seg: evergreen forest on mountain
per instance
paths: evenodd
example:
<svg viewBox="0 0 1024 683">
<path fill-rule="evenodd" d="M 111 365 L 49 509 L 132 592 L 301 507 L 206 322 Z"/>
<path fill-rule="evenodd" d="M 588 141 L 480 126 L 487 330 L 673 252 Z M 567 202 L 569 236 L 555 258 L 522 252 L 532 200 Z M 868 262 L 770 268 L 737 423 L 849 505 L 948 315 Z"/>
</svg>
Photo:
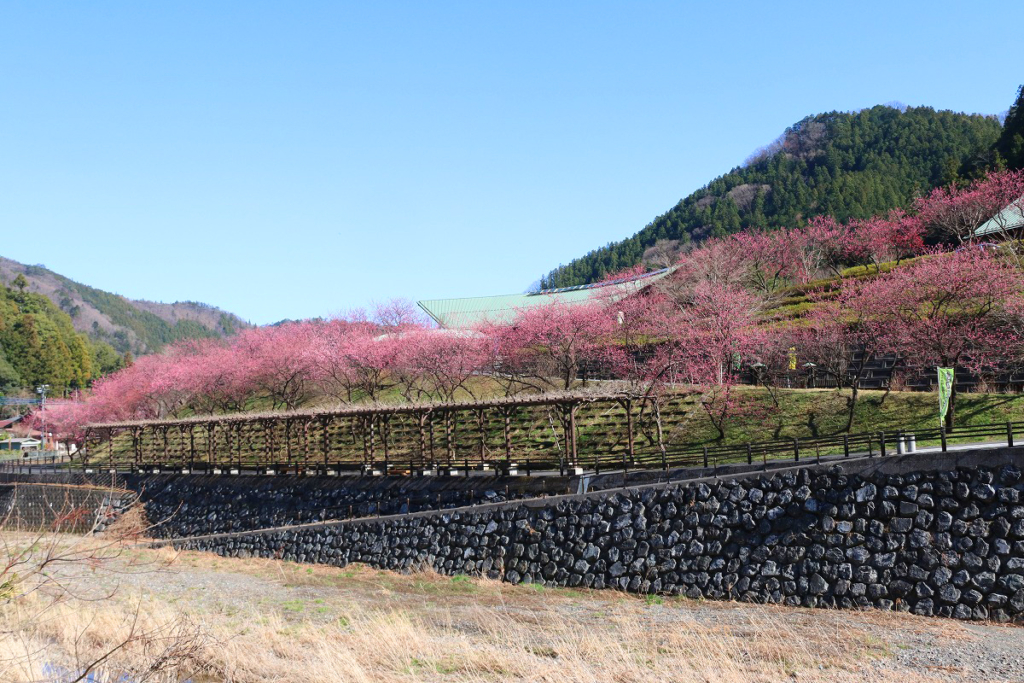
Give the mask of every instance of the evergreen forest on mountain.
<svg viewBox="0 0 1024 683">
<path fill-rule="evenodd" d="M 30 388 L 45 384 L 58 391 L 85 387 L 90 380 L 123 367 L 126 360 L 130 363 L 131 359 L 118 354 L 109 344 L 91 339 L 86 335 L 75 330 L 70 317 L 45 296 L 27 291 L 27 279 L 15 279 L 12 287 L 0 286 L 0 390 L 6 392 L 23 387 Z"/>
<path fill-rule="evenodd" d="M 34 393 L 36 386 L 50 385 L 51 396 L 60 396 L 89 386 L 91 381 L 131 364 L 134 358 L 160 351 L 167 345 L 182 340 L 223 338 L 250 326 L 236 316 L 211 306 L 195 302 L 176 302 L 171 304 L 134 300 L 76 282 L 41 265 L 27 265 L 0 257 L 0 393 Z"/>
<path fill-rule="evenodd" d="M 541 288 L 556 288 L 598 282 L 606 276 L 644 261 L 651 268 L 669 264 L 678 252 L 703 239 L 724 236 L 749 229 L 800 228 L 815 216 L 831 216 L 841 222 L 883 214 L 895 208 L 907 208 L 934 188 L 979 177 L 992 170 L 1024 165 L 1024 107 L 1019 93 L 1002 126 L 997 116 L 938 111 L 930 107 L 876 106 L 853 113 L 833 112 L 808 116 L 787 129 L 777 140 L 753 154 L 746 162 L 684 198 L 631 237 L 599 248 L 553 270 L 541 279 Z"/>
</svg>

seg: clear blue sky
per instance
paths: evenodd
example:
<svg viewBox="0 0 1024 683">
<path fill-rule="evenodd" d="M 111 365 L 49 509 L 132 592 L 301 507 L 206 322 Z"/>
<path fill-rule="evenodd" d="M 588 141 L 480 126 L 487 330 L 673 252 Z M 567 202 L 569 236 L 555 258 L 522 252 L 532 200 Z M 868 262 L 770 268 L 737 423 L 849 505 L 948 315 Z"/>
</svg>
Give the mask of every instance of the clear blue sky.
<svg viewBox="0 0 1024 683">
<path fill-rule="evenodd" d="M 0 11 L 0 255 L 43 265 L 79 281 L 136 298 L 205 301 L 257 323 L 330 314 L 377 299 L 466 296 L 520 291 L 554 266 L 638 230 L 682 197 L 727 170 L 808 113 L 855 109 L 890 101 L 993 114 L 1006 111 L 1024 77 L 1012 38 L 1024 23 L 1024 2 L 967 3 L 927 2 L 834 3 L 530 2 L 4 2 Z"/>
</svg>

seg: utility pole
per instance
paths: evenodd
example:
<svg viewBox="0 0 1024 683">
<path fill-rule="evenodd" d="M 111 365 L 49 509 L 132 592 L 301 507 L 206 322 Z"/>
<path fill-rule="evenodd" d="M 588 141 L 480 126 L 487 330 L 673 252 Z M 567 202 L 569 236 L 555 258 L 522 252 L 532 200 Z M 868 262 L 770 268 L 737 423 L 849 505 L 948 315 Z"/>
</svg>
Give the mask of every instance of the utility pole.
<svg viewBox="0 0 1024 683">
<path fill-rule="evenodd" d="M 36 391 L 40 396 L 41 431 L 41 449 L 45 454 L 46 448 L 46 439 L 47 435 L 46 431 L 45 410 L 45 404 L 46 392 L 50 389 L 50 385 L 46 384 L 36 386 Z"/>
</svg>

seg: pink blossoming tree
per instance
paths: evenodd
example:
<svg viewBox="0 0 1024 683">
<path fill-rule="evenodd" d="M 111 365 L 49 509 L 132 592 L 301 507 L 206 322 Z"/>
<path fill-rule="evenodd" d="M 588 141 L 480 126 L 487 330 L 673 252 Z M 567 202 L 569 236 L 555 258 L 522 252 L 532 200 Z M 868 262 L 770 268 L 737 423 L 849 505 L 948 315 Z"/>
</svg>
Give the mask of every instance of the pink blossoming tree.
<svg viewBox="0 0 1024 683">
<path fill-rule="evenodd" d="M 886 349 L 923 368 L 962 367 L 977 371 L 1000 364 L 1006 360 L 1010 351 L 1020 340 L 1010 338 L 1007 330 L 996 324 L 1007 303 L 1024 291 L 1022 272 L 1006 259 L 975 247 L 921 259 L 909 265 L 873 279 L 862 285 L 847 283 L 847 305 L 864 323 L 865 333 L 874 337 Z M 949 430 L 954 427 L 955 385 L 945 425 Z"/>
<path fill-rule="evenodd" d="M 580 376 L 602 367 L 621 367 L 623 351 L 611 342 L 617 327 L 617 317 L 614 311 L 601 302 L 568 304 L 557 302 L 521 310 L 510 324 L 487 324 L 478 331 L 490 339 L 502 371 L 514 386 L 533 388 L 537 390 L 554 389 L 570 390 Z"/>
</svg>

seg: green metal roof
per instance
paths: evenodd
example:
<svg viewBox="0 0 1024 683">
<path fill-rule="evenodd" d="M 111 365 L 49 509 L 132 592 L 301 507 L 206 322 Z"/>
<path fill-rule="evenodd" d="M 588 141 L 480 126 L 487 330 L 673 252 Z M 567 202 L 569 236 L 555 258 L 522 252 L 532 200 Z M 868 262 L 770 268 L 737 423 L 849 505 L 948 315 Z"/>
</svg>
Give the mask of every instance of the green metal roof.
<svg viewBox="0 0 1024 683">
<path fill-rule="evenodd" d="M 573 304 L 604 298 L 614 301 L 641 290 L 665 276 L 674 269 L 663 269 L 631 279 L 600 284 L 549 290 L 533 293 L 450 299 L 423 300 L 418 302 L 419 307 L 443 328 L 470 328 L 485 322 L 500 324 L 511 322 L 519 311 L 556 302 Z"/>
<path fill-rule="evenodd" d="M 1024 198 L 1023 196 L 1005 207 L 997 214 L 976 229 L 974 235 L 978 237 L 993 234 L 1000 234 L 1006 231 L 1015 229 L 1024 228 Z"/>
</svg>

